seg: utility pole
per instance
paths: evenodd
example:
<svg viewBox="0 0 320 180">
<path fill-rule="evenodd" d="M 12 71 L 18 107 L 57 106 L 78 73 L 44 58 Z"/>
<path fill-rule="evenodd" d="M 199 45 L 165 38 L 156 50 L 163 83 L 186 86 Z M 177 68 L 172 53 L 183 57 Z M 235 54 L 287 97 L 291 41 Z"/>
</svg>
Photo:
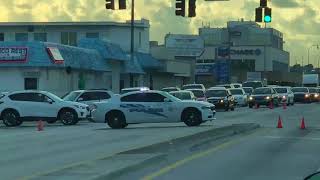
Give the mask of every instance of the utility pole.
<svg viewBox="0 0 320 180">
<path fill-rule="evenodd" d="M 131 53 L 130 57 L 132 59 L 130 59 L 132 63 L 134 60 L 134 21 L 135 19 L 134 14 L 134 10 L 135 4 L 134 6 L 135 0 L 132 0 L 131 15 L 131 42 L 130 55 Z M 133 76 L 130 72 L 129 77 L 130 75 L 130 87 L 133 87 Z"/>
</svg>

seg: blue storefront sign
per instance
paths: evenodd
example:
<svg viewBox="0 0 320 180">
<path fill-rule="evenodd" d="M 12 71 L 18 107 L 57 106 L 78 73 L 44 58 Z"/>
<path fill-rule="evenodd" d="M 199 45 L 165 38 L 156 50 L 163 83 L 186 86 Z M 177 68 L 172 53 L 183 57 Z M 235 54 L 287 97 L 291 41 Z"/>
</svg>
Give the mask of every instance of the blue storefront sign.
<svg viewBox="0 0 320 180">
<path fill-rule="evenodd" d="M 197 64 L 196 67 L 196 75 L 214 75 L 216 71 L 215 66 L 216 68 L 215 63 L 211 63 L 213 64 Z"/>
<path fill-rule="evenodd" d="M 230 66 L 229 61 L 225 60 L 219 60 L 215 63 L 205 64 L 197 64 L 196 67 L 196 75 L 211 75 L 215 76 L 218 82 L 221 83 L 228 83 L 230 76 Z"/>
</svg>

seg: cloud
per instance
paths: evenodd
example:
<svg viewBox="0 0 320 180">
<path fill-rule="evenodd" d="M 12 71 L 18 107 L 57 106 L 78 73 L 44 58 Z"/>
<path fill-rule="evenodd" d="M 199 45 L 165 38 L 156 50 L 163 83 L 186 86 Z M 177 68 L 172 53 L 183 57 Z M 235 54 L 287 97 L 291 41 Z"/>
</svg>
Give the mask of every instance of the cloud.
<svg viewBox="0 0 320 180">
<path fill-rule="evenodd" d="M 295 8 L 299 7 L 299 2 L 298 4 L 296 0 L 281 0 L 279 1 L 272 1 L 272 5 L 277 7 L 284 8 Z"/>
</svg>

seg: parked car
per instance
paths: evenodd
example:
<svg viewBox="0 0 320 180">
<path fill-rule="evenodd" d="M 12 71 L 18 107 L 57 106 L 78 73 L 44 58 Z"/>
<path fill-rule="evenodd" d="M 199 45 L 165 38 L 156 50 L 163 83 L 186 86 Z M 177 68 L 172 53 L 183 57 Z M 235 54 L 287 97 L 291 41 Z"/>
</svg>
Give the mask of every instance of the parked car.
<svg viewBox="0 0 320 180">
<path fill-rule="evenodd" d="M 143 91 L 150 90 L 150 88 L 146 87 L 134 87 L 130 88 L 127 88 L 121 89 L 120 94 L 128 93 L 128 92 Z"/>
<path fill-rule="evenodd" d="M 164 87 L 166 88 L 162 88 L 161 91 L 168 92 L 176 91 L 180 91 L 180 88 L 176 87 Z"/>
<path fill-rule="evenodd" d="M 319 102 L 320 99 L 318 89 L 314 87 L 309 87 L 308 90 L 309 88 L 310 98 L 312 102 Z"/>
<path fill-rule="evenodd" d="M 254 89 L 251 87 L 242 87 L 242 88 L 245 92 L 246 95 L 249 96 L 251 95 Z"/>
<path fill-rule="evenodd" d="M 242 88 L 242 84 L 240 83 L 232 83 L 229 85 L 233 88 Z"/>
<path fill-rule="evenodd" d="M 150 91 L 139 91 L 127 93 L 122 95 L 118 98 L 114 98 L 109 102 L 95 102 L 96 108 L 93 112 L 93 122 L 107 123 L 112 128 L 125 128 L 128 124 L 147 123 L 159 123 L 170 122 L 168 123 L 184 122 L 188 126 L 197 126 L 206 121 L 214 120 L 215 110 L 215 106 L 207 102 L 191 101 L 183 101 L 165 92 L 152 90 Z"/>
<path fill-rule="evenodd" d="M 217 109 L 223 109 L 228 112 L 229 108 L 232 112 L 235 108 L 235 100 L 230 91 L 227 89 L 223 87 L 214 87 L 208 89 L 205 94 L 208 102 L 214 104 Z"/>
<path fill-rule="evenodd" d="M 243 106 L 247 106 L 248 104 L 248 97 L 245 92 L 242 88 L 233 88 L 229 89 L 236 102 L 237 105 Z"/>
<path fill-rule="evenodd" d="M 280 101 L 279 96 L 275 90 L 273 88 L 269 87 L 261 87 L 255 89 L 252 94 L 249 98 L 249 107 L 251 108 L 255 105 L 261 106 L 259 105 L 264 105 L 268 106 L 272 104 L 276 106 L 278 106 Z"/>
<path fill-rule="evenodd" d="M 182 85 L 184 86 L 180 89 L 183 90 L 196 89 L 200 89 L 205 90 L 205 86 L 202 84 L 185 84 L 187 85 Z"/>
<path fill-rule="evenodd" d="M 72 91 L 63 96 L 62 99 L 66 101 L 78 102 L 83 103 L 89 105 L 90 110 L 92 110 L 93 106 L 93 103 L 96 102 L 107 100 L 114 96 L 113 92 L 106 90 L 75 90 L 77 91 Z"/>
<path fill-rule="evenodd" d="M 312 102 L 311 99 L 309 91 L 310 90 L 306 87 L 294 87 L 291 89 L 294 94 L 294 101 L 297 102 L 310 103 Z"/>
<path fill-rule="evenodd" d="M 178 91 L 171 91 L 170 94 L 182 100 L 196 100 L 196 98 L 192 91 L 185 90 L 182 90 Z"/>
<path fill-rule="evenodd" d="M 243 83 L 242 82 L 242 87 L 252 87 L 254 89 L 262 87 L 264 87 L 264 86 L 262 82 L 263 81 L 247 81 Z"/>
<path fill-rule="evenodd" d="M 43 91 L 19 91 L 1 95 L 0 102 L 0 118 L 6 126 L 10 127 L 15 126 L 19 126 L 25 121 L 36 121 L 43 120 L 49 123 L 53 123 L 59 120 L 65 125 L 72 125 L 77 124 L 79 120 L 83 119 L 90 118 L 90 113 L 88 105 L 80 103 L 75 102 L 65 101 L 53 94 L 49 92 Z"/>
<path fill-rule="evenodd" d="M 292 91 L 291 92 L 291 87 L 274 87 L 275 91 L 279 94 L 280 100 L 281 103 L 285 103 L 289 106 L 290 105 L 294 105 L 294 95 Z"/>
<path fill-rule="evenodd" d="M 188 91 L 191 91 L 194 95 L 195 96 L 197 101 L 206 101 L 207 100 L 205 94 L 205 90 L 199 89 L 188 89 Z"/>
</svg>

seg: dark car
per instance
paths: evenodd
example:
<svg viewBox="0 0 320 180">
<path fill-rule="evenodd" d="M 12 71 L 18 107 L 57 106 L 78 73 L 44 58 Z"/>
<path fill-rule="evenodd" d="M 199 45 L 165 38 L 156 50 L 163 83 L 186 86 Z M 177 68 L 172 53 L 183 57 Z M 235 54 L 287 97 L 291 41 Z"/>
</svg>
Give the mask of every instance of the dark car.
<svg viewBox="0 0 320 180">
<path fill-rule="evenodd" d="M 260 88 L 256 88 L 253 92 L 251 96 L 249 98 L 249 107 L 251 108 L 255 105 L 261 106 L 259 105 L 264 105 L 268 106 L 272 104 L 276 106 L 280 105 L 279 104 L 279 96 L 275 90 L 273 88 L 269 87 L 264 87 Z"/>
<path fill-rule="evenodd" d="M 206 91 L 207 102 L 208 102 L 215 105 L 216 109 L 223 109 L 228 112 L 229 108 L 232 112 L 235 108 L 235 102 L 234 98 L 229 90 L 221 87 L 214 87 L 216 88 L 211 88 Z"/>
<path fill-rule="evenodd" d="M 295 102 L 311 103 L 312 102 L 311 99 L 309 91 L 310 90 L 306 87 L 295 87 L 291 89 L 294 94 L 294 98 Z"/>
<path fill-rule="evenodd" d="M 320 100 L 318 89 L 314 87 L 310 87 L 308 88 L 309 90 L 310 98 L 312 102 L 319 102 Z"/>
<path fill-rule="evenodd" d="M 252 94 L 253 90 L 253 88 L 251 87 L 242 87 L 246 94 L 247 96 L 248 94 L 248 96 Z"/>
<path fill-rule="evenodd" d="M 264 87 L 263 83 L 260 81 L 247 81 L 243 83 L 242 86 L 243 87 L 252 87 L 254 89 L 262 87 Z"/>
</svg>

